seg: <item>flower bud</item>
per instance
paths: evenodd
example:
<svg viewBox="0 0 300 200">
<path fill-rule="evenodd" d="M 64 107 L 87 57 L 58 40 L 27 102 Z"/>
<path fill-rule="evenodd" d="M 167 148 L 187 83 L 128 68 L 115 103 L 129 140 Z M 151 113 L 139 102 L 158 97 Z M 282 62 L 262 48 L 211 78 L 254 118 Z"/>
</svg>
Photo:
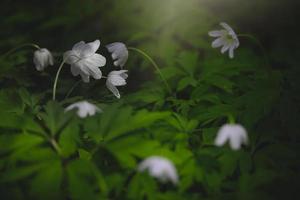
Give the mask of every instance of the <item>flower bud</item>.
<svg viewBox="0 0 300 200">
<path fill-rule="evenodd" d="M 37 70 L 39 71 L 43 71 L 47 66 L 52 65 L 54 64 L 54 60 L 52 55 L 49 50 L 45 49 L 47 48 L 41 48 L 43 49 L 39 49 L 34 52 L 34 56 L 33 61 Z"/>
</svg>

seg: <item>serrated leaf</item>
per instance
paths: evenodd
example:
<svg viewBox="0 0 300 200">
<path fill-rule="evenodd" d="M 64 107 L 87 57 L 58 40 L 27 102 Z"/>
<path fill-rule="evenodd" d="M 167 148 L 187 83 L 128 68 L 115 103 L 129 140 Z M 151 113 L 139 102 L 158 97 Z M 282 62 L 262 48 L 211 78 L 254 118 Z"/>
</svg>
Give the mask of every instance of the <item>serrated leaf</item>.
<svg viewBox="0 0 300 200">
<path fill-rule="evenodd" d="M 180 80 L 177 86 L 177 91 L 181 91 L 187 87 L 188 86 L 194 86 L 194 88 L 197 84 L 197 81 L 193 78 L 189 76 L 188 77 L 184 77 L 184 78 Z"/>
</svg>

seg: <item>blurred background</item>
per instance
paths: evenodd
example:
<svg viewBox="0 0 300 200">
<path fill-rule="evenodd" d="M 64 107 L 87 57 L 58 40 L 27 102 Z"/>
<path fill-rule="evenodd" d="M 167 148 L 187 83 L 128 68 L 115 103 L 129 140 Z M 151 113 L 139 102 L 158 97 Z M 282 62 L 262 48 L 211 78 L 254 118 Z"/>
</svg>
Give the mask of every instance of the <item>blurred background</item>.
<svg viewBox="0 0 300 200">
<path fill-rule="evenodd" d="M 298 56 L 299 38 L 297 33 L 299 14 L 299 1 L 293 0 L 255 0 L 251 1 L 243 0 L 188 0 L 184 1 L 180 0 L 149 1 L 143 0 L 67 0 L 63 1 L 55 0 L 41 2 L 37 0 L 20 1 L 12 0 L 1 0 L 1 36 L 1 50 L 4 51 L 19 44 L 31 41 L 58 52 L 68 49 L 76 42 L 82 40 L 89 41 L 99 38 L 103 44 L 114 41 L 122 41 L 128 44 L 143 44 L 148 47 L 147 50 L 161 55 L 172 54 L 171 50 L 167 51 L 163 48 L 171 44 L 178 48 L 204 48 L 211 43 L 206 36 L 209 30 L 216 29 L 219 22 L 223 21 L 233 26 L 238 33 L 251 33 L 259 38 L 272 57 L 273 67 L 286 69 L 292 65 L 292 61 Z"/>
</svg>

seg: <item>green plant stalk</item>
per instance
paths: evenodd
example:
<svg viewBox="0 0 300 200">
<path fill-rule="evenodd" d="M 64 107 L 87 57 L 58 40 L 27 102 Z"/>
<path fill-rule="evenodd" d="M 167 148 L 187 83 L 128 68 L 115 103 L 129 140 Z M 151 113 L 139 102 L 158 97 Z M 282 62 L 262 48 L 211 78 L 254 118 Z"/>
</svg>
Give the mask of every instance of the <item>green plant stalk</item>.
<svg viewBox="0 0 300 200">
<path fill-rule="evenodd" d="M 45 139 L 49 141 L 49 142 L 57 153 L 60 155 L 62 155 L 62 151 L 58 144 L 54 138 L 50 138 L 46 133 L 41 132 L 40 134 L 44 137 L 45 137 Z"/>
<path fill-rule="evenodd" d="M 23 48 L 24 47 L 28 47 L 26 46 L 30 47 L 33 47 L 37 49 L 39 49 L 41 48 L 37 45 L 33 43 L 26 43 L 24 44 L 23 44 L 12 49 L 8 51 L 1 56 L 0 57 L 4 58 L 14 52 L 18 50 L 19 49 Z"/>
<path fill-rule="evenodd" d="M 51 138 L 53 139 L 49 139 L 49 141 L 53 147 L 57 152 L 59 155 L 62 155 L 62 151 L 55 139 Z"/>
<path fill-rule="evenodd" d="M 271 69 L 271 67 L 268 56 L 267 55 L 266 51 L 263 45 L 262 44 L 257 38 L 250 34 L 239 34 L 236 36 L 240 37 L 243 37 L 248 38 L 255 42 L 260 48 L 263 54 L 266 66 L 267 67 L 269 68 L 267 69 Z"/>
<path fill-rule="evenodd" d="M 172 91 L 169 85 L 163 75 L 161 71 L 156 63 L 148 54 L 141 50 L 137 48 L 133 47 L 128 47 L 128 50 L 131 50 L 139 53 L 149 60 L 151 64 L 152 64 L 159 74 L 165 85 L 169 93 L 172 94 Z"/>
<path fill-rule="evenodd" d="M 80 84 L 82 80 L 80 80 L 76 82 L 71 88 L 68 92 L 66 96 L 65 95 L 65 99 L 67 99 L 78 85 Z"/>
<path fill-rule="evenodd" d="M 227 115 L 229 123 L 231 124 L 235 124 L 235 119 L 232 114 L 229 114 Z"/>
<path fill-rule="evenodd" d="M 52 98 L 55 102 L 56 98 L 56 91 L 58 79 L 60 73 L 62 68 L 65 63 L 67 59 L 68 58 L 65 58 L 60 65 L 56 74 L 53 87 L 53 94 Z"/>
</svg>

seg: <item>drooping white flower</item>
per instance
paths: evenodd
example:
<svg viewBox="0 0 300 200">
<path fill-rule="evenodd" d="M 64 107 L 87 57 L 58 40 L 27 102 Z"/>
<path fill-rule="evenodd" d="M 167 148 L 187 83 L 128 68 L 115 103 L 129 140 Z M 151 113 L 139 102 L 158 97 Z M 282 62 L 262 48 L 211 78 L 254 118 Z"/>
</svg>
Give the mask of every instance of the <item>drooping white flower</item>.
<svg viewBox="0 0 300 200">
<path fill-rule="evenodd" d="M 100 41 L 98 40 L 93 41 L 95 42 L 86 43 L 83 41 L 77 43 L 73 46 L 72 50 L 70 50 L 64 53 L 64 59 L 67 61 L 65 62 L 71 65 L 71 71 L 74 76 L 80 75 L 83 81 L 85 82 L 89 82 L 89 77 L 91 76 L 95 79 L 101 79 L 102 75 L 102 73 L 99 68 L 100 67 L 104 66 L 106 63 L 106 58 L 101 55 L 96 53 L 100 45 Z"/>
<path fill-rule="evenodd" d="M 108 50 L 111 54 L 114 61 L 114 65 L 116 66 L 120 66 L 122 69 L 125 64 L 128 58 L 129 52 L 128 54 L 128 50 L 125 44 L 120 42 L 114 42 L 116 43 L 112 43 L 106 46 Z"/>
<path fill-rule="evenodd" d="M 146 170 L 148 171 L 150 175 L 158 179 L 162 182 L 165 182 L 170 181 L 174 184 L 177 184 L 179 180 L 178 176 L 177 171 L 173 163 L 169 160 L 163 157 L 159 156 L 153 156 L 149 157 L 140 163 L 138 167 L 138 171 L 142 172 Z"/>
<path fill-rule="evenodd" d="M 33 61 L 37 70 L 39 71 L 43 71 L 46 67 L 50 65 L 52 66 L 54 64 L 54 60 L 52 55 L 50 51 L 49 50 L 45 48 L 40 48 L 42 49 L 39 49 L 34 52 Z"/>
<path fill-rule="evenodd" d="M 117 71 L 111 71 L 108 75 L 106 82 L 106 85 L 109 90 L 118 98 L 120 98 L 120 94 L 116 86 L 121 86 L 126 85 L 126 80 L 128 76 L 126 73 L 129 70 L 121 70 Z"/>
<path fill-rule="evenodd" d="M 82 118 L 84 118 L 88 116 L 92 116 L 96 114 L 98 112 L 102 112 L 102 110 L 95 105 L 86 101 L 79 101 L 81 102 L 77 102 L 70 105 L 64 110 L 67 111 L 71 111 L 69 110 L 77 109 L 77 115 Z"/>
<path fill-rule="evenodd" d="M 239 40 L 236 34 L 232 28 L 227 24 L 223 22 L 219 24 L 225 29 L 220 30 L 216 30 L 212 31 L 209 32 L 209 36 L 213 37 L 217 37 L 217 39 L 212 42 L 212 46 L 213 48 L 217 48 L 222 46 L 221 51 L 221 53 L 225 53 L 227 50 L 229 53 L 229 57 L 232 58 L 234 57 L 234 51 L 239 45 Z"/>
<path fill-rule="evenodd" d="M 236 150 L 240 149 L 242 144 L 245 144 L 245 146 L 248 142 L 248 137 L 247 132 L 243 126 L 238 124 L 224 124 L 219 130 L 215 139 L 215 145 L 218 146 L 222 146 L 228 141 L 231 148 L 231 149 Z"/>
</svg>

